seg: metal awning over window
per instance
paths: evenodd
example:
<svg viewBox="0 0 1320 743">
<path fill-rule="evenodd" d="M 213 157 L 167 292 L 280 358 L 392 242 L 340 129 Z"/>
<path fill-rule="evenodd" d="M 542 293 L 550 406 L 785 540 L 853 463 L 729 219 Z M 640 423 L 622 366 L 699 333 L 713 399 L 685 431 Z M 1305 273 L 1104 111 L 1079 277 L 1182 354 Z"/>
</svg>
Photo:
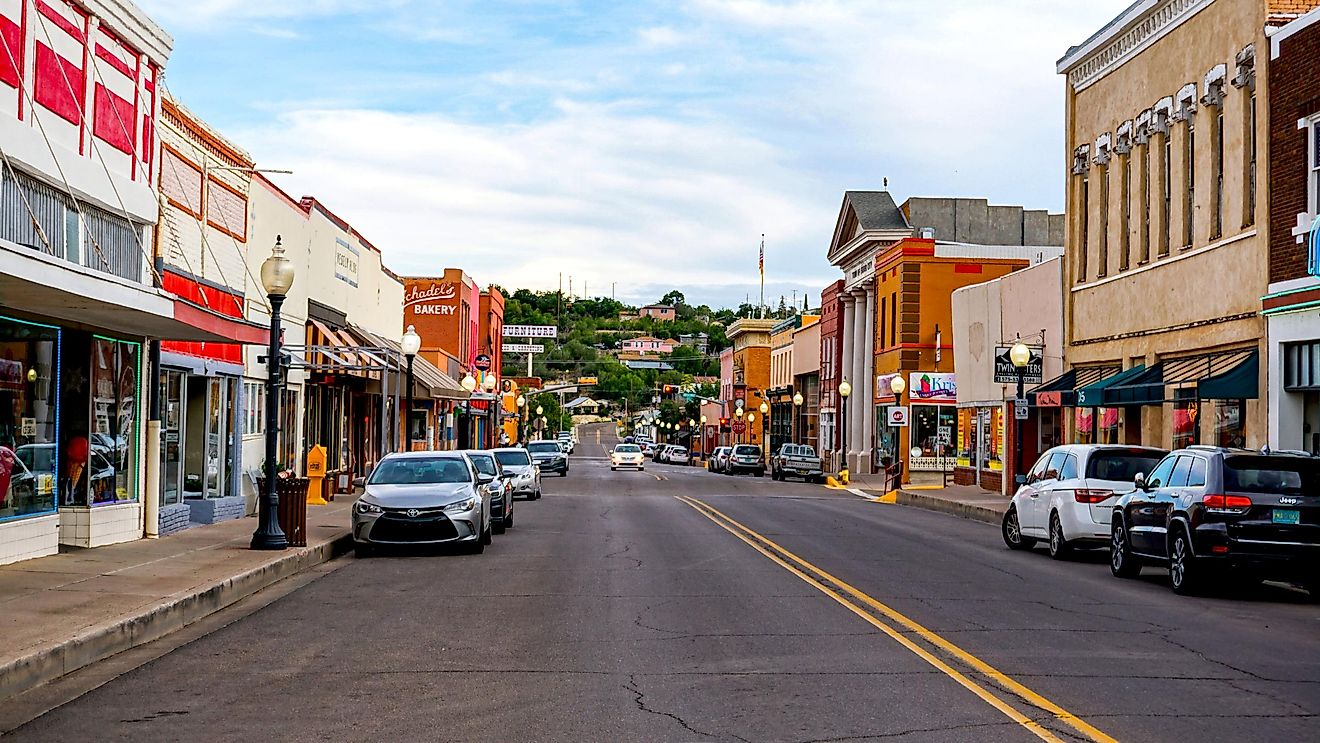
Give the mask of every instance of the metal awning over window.
<svg viewBox="0 0 1320 743">
<path fill-rule="evenodd" d="M 1254 348 L 1244 350 L 1162 361 L 1147 369 L 1142 373 L 1108 388 L 1104 394 L 1105 404 L 1112 406 L 1137 405 L 1159 405 L 1184 397 L 1168 393 L 1168 388 L 1179 389 L 1195 388 L 1198 399 L 1254 399 L 1258 397 L 1259 354 Z"/>
<path fill-rule="evenodd" d="M 1112 389 L 1142 375 L 1146 370 L 1145 365 L 1140 364 L 1081 388 L 1077 391 L 1077 407 L 1099 407 L 1111 405 L 1108 390 Z"/>
<path fill-rule="evenodd" d="M 1077 390 L 1088 386 L 1119 373 L 1122 368 L 1116 366 L 1098 366 L 1076 367 L 1054 379 L 1028 392 L 1027 396 L 1033 405 L 1047 407 L 1065 406 L 1070 407 L 1077 405 Z"/>
<path fill-rule="evenodd" d="M 414 358 L 413 372 L 415 380 L 426 388 L 429 397 L 443 399 L 468 399 L 470 395 L 459 383 L 423 356 L 419 355 Z M 402 350 L 399 342 L 353 326 L 353 332 L 362 336 L 375 345 L 388 348 L 402 357 Z M 407 358 L 403 356 L 405 365 Z"/>
</svg>

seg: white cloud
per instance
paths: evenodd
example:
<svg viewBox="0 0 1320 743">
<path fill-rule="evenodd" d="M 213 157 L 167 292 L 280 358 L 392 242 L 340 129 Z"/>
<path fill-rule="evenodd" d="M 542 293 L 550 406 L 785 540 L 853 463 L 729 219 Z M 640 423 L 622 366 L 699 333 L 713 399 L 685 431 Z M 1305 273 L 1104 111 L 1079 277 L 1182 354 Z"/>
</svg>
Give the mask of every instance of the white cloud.
<svg viewBox="0 0 1320 743">
<path fill-rule="evenodd" d="M 388 266 L 400 273 L 431 273 L 447 266 L 461 266 L 481 281 L 516 287 L 554 288 L 559 273 L 572 274 L 578 289 L 584 280 L 598 293 L 608 293 L 613 282 L 622 297 L 657 284 L 680 287 L 705 284 L 724 288 L 756 282 L 756 252 L 761 232 L 772 234 L 768 262 L 786 245 L 817 240 L 822 227 L 804 206 L 813 200 L 805 179 L 782 164 L 779 151 L 722 123 L 674 121 L 632 113 L 626 107 L 559 103 L 558 115 L 540 124 L 496 126 L 465 124 L 434 114 L 396 114 L 355 110 L 310 110 L 287 114 L 268 127 L 233 133 L 266 167 L 291 168 L 295 174 L 280 181 L 296 196 L 312 193 L 347 218 L 385 252 Z M 809 270 L 800 272 L 801 287 L 813 284 Z M 824 264 L 815 260 L 819 282 L 824 281 Z"/>
</svg>

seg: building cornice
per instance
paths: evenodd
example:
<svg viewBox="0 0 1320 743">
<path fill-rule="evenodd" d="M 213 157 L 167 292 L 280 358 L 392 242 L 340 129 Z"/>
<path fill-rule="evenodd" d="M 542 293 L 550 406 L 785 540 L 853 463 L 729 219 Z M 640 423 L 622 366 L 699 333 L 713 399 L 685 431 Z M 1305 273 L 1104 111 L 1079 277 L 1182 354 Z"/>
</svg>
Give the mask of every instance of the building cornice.
<svg viewBox="0 0 1320 743">
<path fill-rule="evenodd" d="M 1056 72 L 1066 75 L 1073 90 L 1080 91 L 1093 84 L 1209 6 L 1213 0 L 1144 0 L 1135 4 L 1082 45 L 1073 48 L 1057 63 Z"/>
</svg>

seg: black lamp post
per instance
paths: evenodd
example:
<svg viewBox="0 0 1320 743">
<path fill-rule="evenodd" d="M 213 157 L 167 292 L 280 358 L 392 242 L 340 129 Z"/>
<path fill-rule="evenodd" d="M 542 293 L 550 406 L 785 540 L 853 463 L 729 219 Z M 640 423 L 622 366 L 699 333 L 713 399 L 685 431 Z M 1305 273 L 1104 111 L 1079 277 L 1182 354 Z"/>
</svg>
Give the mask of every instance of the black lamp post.
<svg viewBox="0 0 1320 743">
<path fill-rule="evenodd" d="M 804 403 L 804 398 L 800 391 L 794 394 L 792 400 L 794 408 L 794 412 L 792 428 L 792 442 L 798 444 L 802 443 L 802 428 L 801 407 Z"/>
<path fill-rule="evenodd" d="M 767 422 L 768 415 L 770 408 L 766 402 L 762 401 L 758 408 L 761 414 L 761 442 L 763 453 L 768 454 L 770 451 L 766 438 Z"/>
<path fill-rule="evenodd" d="M 250 549 L 281 550 L 288 548 L 288 541 L 279 524 L 277 516 L 279 499 L 276 489 L 281 368 L 280 337 L 280 309 L 294 278 L 295 271 L 293 263 L 284 254 L 280 236 L 278 236 L 271 256 L 264 261 L 260 270 L 261 279 L 270 303 L 270 330 L 267 360 L 265 454 L 263 492 L 258 501 L 258 526 L 251 539 Z"/>
<path fill-rule="evenodd" d="M 848 471 L 847 454 L 848 421 L 847 410 L 847 403 L 852 391 L 852 385 L 845 377 L 840 383 L 838 387 L 838 392 L 841 398 L 841 435 L 840 454 L 841 464 L 840 471 Z"/>
<path fill-rule="evenodd" d="M 1021 341 L 1020 336 L 1011 348 L 1009 354 L 1011 362 L 1015 368 L 1017 377 L 1016 396 L 1014 405 L 1015 429 L 1015 482 L 1022 477 L 1023 462 L 1022 427 L 1022 419 L 1018 411 L 1018 407 L 1025 394 L 1024 389 L 1025 373 L 1031 357 L 1031 350 Z"/>
<path fill-rule="evenodd" d="M 527 416 L 527 400 L 525 395 L 520 394 L 516 399 L 516 403 L 519 410 L 518 427 L 518 443 L 525 445 L 526 441 Z"/>
<path fill-rule="evenodd" d="M 413 449 L 413 440 L 411 424 L 411 416 L 414 403 L 413 399 L 414 391 L 414 359 L 421 346 L 421 339 L 413 325 L 408 325 L 401 341 L 401 349 L 406 359 L 406 406 L 404 418 L 407 452 Z"/>
</svg>

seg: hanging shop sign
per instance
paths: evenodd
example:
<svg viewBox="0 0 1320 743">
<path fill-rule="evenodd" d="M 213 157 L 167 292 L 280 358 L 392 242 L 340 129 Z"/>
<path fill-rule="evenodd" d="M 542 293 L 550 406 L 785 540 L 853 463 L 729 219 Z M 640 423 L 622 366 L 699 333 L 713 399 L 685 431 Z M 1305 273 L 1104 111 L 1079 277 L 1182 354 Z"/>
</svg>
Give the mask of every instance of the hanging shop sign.
<svg viewBox="0 0 1320 743">
<path fill-rule="evenodd" d="M 556 326 L 520 325 L 504 325 L 502 331 L 503 337 L 547 338 L 557 338 L 558 330 Z"/>
<path fill-rule="evenodd" d="M 996 346 L 994 360 L 994 383 L 1003 384 L 1016 384 L 1018 380 L 1018 369 L 1012 362 L 1010 355 L 1011 346 Z M 1030 360 L 1025 368 L 1022 381 L 1027 384 L 1041 384 L 1043 380 L 1043 349 L 1036 347 L 1030 347 Z"/>
<path fill-rule="evenodd" d="M 478 354 L 475 358 L 473 363 L 478 370 L 487 371 L 492 367 L 492 360 L 490 356 L 486 354 Z"/>
</svg>

